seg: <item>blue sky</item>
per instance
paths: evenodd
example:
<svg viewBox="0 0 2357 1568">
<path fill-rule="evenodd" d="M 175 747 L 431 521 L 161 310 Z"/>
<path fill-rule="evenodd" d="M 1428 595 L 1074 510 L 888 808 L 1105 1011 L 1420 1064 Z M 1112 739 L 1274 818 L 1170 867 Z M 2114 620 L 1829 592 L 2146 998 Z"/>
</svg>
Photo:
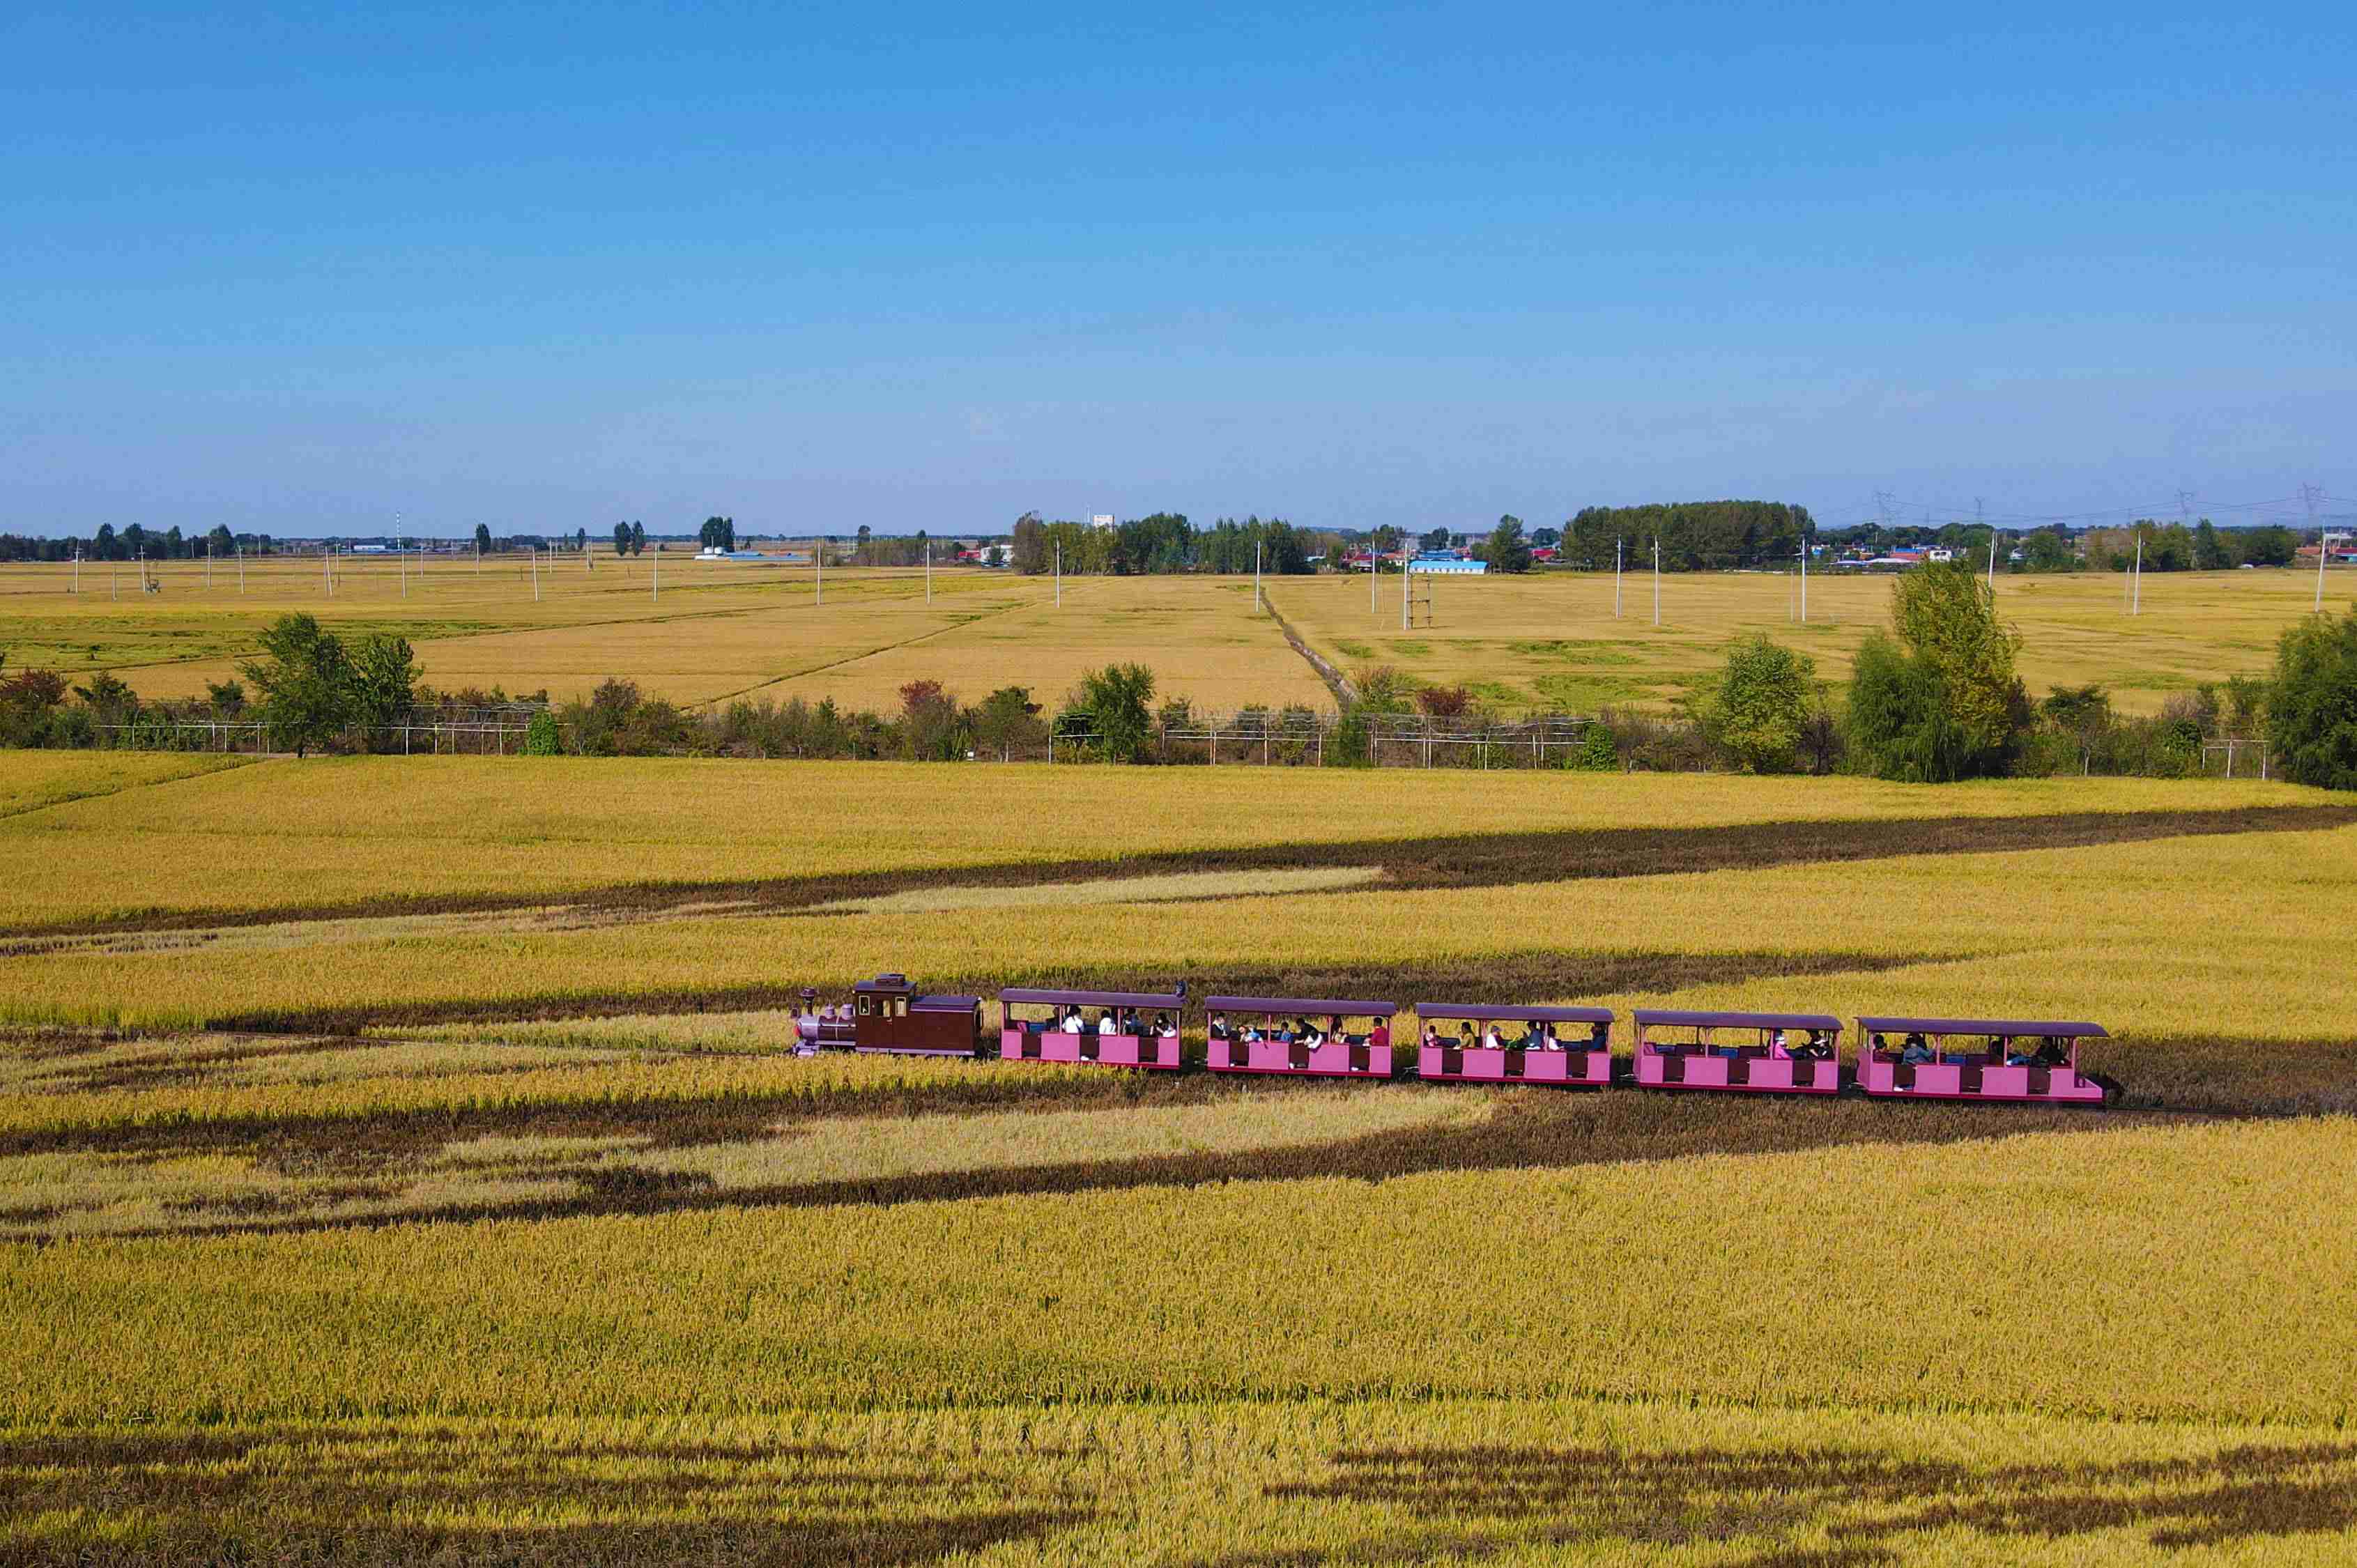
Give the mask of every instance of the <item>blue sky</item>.
<svg viewBox="0 0 2357 1568">
<path fill-rule="evenodd" d="M 1744 495 L 1803 502 L 1828 524 L 1871 516 L 1880 489 L 1910 519 L 2174 509 L 2180 486 L 2222 520 L 2297 515 L 2300 483 L 2357 498 L 2357 30 L 2342 7 L 1623 5 L 961 7 L 909 5 L 10 6 L 0 32 L 0 529 L 85 532 L 102 521 L 302 532 L 607 529 L 622 517 L 668 531 L 722 510 L 749 528 L 1004 529 L 1021 510 L 1280 514 L 1313 525 L 1553 522 L 1583 504 Z"/>
</svg>

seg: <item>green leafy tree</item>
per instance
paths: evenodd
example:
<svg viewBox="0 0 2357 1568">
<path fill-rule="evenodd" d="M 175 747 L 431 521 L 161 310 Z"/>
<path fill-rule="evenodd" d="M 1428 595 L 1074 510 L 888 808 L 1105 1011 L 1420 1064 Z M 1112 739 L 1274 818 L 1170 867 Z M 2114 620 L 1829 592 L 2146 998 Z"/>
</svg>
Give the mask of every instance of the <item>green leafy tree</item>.
<svg viewBox="0 0 2357 1568">
<path fill-rule="evenodd" d="M 631 542 L 630 526 L 626 522 L 618 522 L 613 529 L 613 545 L 617 558 L 626 556 L 630 551 Z"/>
<path fill-rule="evenodd" d="M 642 554 L 645 547 L 646 540 L 646 533 L 641 521 L 633 521 L 630 525 L 630 553 L 634 557 Z"/>
<path fill-rule="evenodd" d="M 347 723 L 350 693 L 351 664 L 339 638 L 321 629 L 314 616 L 299 612 L 280 617 L 260 637 L 260 658 L 241 664 L 241 671 L 259 693 L 261 714 L 281 746 L 292 745 L 299 758 L 339 733 Z"/>
<path fill-rule="evenodd" d="M 556 756 L 562 752 L 562 736 L 559 723 L 553 714 L 544 711 L 533 714 L 527 725 L 523 744 L 523 754 L 530 756 Z"/>
<path fill-rule="evenodd" d="M 1436 551 L 1448 548 L 1451 537 L 1450 531 L 1444 527 L 1437 527 L 1420 535 L 1417 542 L 1421 548 L 1427 551 Z"/>
<path fill-rule="evenodd" d="M 1492 571 L 1519 574 L 1529 571 L 1532 564 L 1532 548 L 1523 536 L 1523 524 L 1520 519 L 1509 514 L 1501 517 L 1486 542 L 1481 556 Z"/>
<path fill-rule="evenodd" d="M 1156 686 L 1154 671 L 1141 664 L 1111 664 L 1084 673 L 1069 702 L 1069 708 L 1086 713 L 1106 758 L 1118 763 L 1142 760 L 1152 728 L 1152 701 Z"/>
<path fill-rule="evenodd" d="M 217 524 L 207 533 L 207 553 L 210 558 L 226 559 L 233 553 L 235 549 L 235 539 L 226 525 Z"/>
<path fill-rule="evenodd" d="M 492 553 L 492 541 L 490 532 L 486 524 L 478 522 L 474 531 L 474 536 L 479 553 L 487 554 Z"/>
<path fill-rule="evenodd" d="M 2195 570 L 2212 571 L 2234 565 L 2232 552 L 2210 519 L 2204 517 L 2198 521 L 2193 533 L 2193 564 Z"/>
<path fill-rule="evenodd" d="M 406 723 L 414 706 L 417 670 L 411 644 L 398 635 L 377 633 L 363 638 L 349 655 L 350 719 L 372 739 L 378 732 Z"/>
<path fill-rule="evenodd" d="M 1708 700 L 1704 715 L 1710 735 L 1744 770 L 1759 773 L 1789 773 L 1798 766 L 1802 741 L 1814 693 L 1814 660 L 1778 643 L 1760 633 L 1730 645 L 1717 688 Z"/>
<path fill-rule="evenodd" d="M 997 752 L 1004 760 L 1016 751 L 1041 746 L 1047 738 L 1048 725 L 1039 717 L 1042 705 L 1033 701 L 1029 688 L 1010 686 L 993 691 L 974 713 L 971 726 L 978 747 Z"/>
<path fill-rule="evenodd" d="M 2266 701 L 2270 745 L 2283 775 L 2301 783 L 2334 789 L 2357 789 L 2357 604 L 2343 617 L 2327 613 L 2307 618 L 2286 629 L 2279 639 L 2274 679 Z"/>
</svg>

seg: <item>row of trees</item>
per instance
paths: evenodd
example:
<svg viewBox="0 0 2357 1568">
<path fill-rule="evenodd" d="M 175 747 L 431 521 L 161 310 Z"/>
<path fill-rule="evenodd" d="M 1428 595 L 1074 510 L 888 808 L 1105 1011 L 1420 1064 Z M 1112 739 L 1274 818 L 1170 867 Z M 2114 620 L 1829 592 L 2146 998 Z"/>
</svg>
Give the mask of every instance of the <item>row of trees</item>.
<svg viewBox="0 0 2357 1568">
<path fill-rule="evenodd" d="M 1340 536 L 1299 529 L 1280 519 L 1219 520 L 1209 529 L 1198 530 L 1181 514 L 1161 513 L 1105 527 L 1069 521 L 1043 521 L 1037 513 L 1028 513 L 1014 524 L 1008 564 L 1025 575 L 1042 575 L 1059 568 L 1068 575 L 1132 575 L 1188 573 L 1242 574 L 1259 569 L 1275 575 L 1308 575 L 1316 570 L 1313 557 L 1332 557 L 1340 550 Z"/>
<path fill-rule="evenodd" d="M 1660 540 L 1662 567 L 1679 571 L 1727 569 L 1792 563 L 1815 529 L 1807 509 L 1785 503 L 1751 500 L 1720 500 L 1625 507 L 1588 507 L 1568 521 L 1562 533 L 1562 556 L 1569 564 L 1591 570 L 1609 570 L 1614 565 L 1616 543 L 1625 543 L 1630 565 L 1638 564 L 1640 552 L 1650 567 L 1653 541 Z"/>
</svg>

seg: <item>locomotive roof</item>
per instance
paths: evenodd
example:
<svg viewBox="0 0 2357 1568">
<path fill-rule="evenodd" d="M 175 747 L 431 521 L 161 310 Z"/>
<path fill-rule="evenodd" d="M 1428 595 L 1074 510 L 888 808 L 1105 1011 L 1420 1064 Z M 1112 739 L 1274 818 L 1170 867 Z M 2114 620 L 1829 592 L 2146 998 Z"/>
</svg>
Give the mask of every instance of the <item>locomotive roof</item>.
<svg viewBox="0 0 2357 1568">
<path fill-rule="evenodd" d="M 2106 1028 L 2093 1022 L 1861 1016 L 1857 1022 L 1868 1033 L 1921 1033 L 1928 1035 L 1966 1035 L 2020 1036 L 2057 1038 L 2109 1037 Z"/>
<path fill-rule="evenodd" d="M 1061 990 L 1037 988 L 1004 988 L 999 996 L 1003 1003 L 1082 1005 L 1088 1006 L 1178 1008 L 1184 1006 L 1184 992 L 1159 993 Z"/>
<path fill-rule="evenodd" d="M 1674 1026 L 1790 1028 L 1828 1029 L 1838 1033 L 1844 1026 L 1839 1018 L 1829 1015 L 1789 1013 L 1764 1013 L 1641 1009 L 1633 1011 L 1632 1019 L 1641 1026 L 1660 1025 Z"/>
<path fill-rule="evenodd" d="M 910 1000 L 911 1012 L 950 1011 L 954 1012 L 970 1012 L 979 1006 L 979 998 L 970 995 L 943 994 L 918 996 Z"/>
<path fill-rule="evenodd" d="M 1469 1004 L 1419 1003 L 1414 1008 L 1420 1020 L 1445 1019 L 1486 1020 L 1535 1023 L 1611 1023 L 1616 1015 L 1611 1009 L 1589 1006 L 1507 1006 Z"/>
<path fill-rule="evenodd" d="M 1253 1014 L 1293 1014 L 1302 1015 L 1344 1015 L 1388 1018 L 1399 1010 L 1396 1004 L 1388 1002 L 1360 1000 L 1225 996 L 1206 997 L 1205 1007 L 1211 1012 L 1230 1011 Z"/>
</svg>

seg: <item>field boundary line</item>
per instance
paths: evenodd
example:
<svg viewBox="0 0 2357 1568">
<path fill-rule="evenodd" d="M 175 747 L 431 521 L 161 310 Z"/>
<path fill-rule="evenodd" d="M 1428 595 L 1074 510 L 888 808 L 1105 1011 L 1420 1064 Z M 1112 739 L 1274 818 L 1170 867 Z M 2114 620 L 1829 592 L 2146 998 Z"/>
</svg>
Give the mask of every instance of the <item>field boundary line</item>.
<svg viewBox="0 0 2357 1568">
<path fill-rule="evenodd" d="M 226 765 L 203 768 L 162 779 L 128 781 L 111 789 L 91 789 L 0 811 L 1 822 L 87 800 L 106 799 L 142 789 L 154 789 L 228 773 L 259 762 L 287 757 L 292 753 L 251 754 L 232 753 L 189 753 L 194 756 L 219 756 L 230 758 Z M 160 755 L 154 752 L 126 752 L 123 755 Z"/>
</svg>

